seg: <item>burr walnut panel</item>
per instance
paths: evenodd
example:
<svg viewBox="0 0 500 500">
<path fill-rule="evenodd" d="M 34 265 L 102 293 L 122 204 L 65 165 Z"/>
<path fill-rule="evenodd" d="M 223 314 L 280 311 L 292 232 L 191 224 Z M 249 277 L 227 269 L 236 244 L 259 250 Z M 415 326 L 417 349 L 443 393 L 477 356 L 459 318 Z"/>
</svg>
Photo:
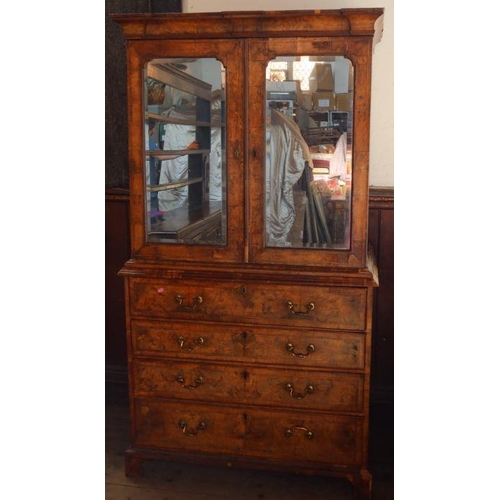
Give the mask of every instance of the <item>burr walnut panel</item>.
<svg viewBox="0 0 500 500">
<path fill-rule="evenodd" d="M 165 403 L 139 398 L 135 402 L 136 442 L 139 447 L 151 446 L 171 450 L 193 451 L 216 454 L 233 455 L 242 455 L 277 460 L 324 463 L 347 466 L 359 463 L 362 437 L 362 418 L 335 415 L 313 414 L 290 411 L 278 411 L 204 405 L 189 403 Z"/>
<path fill-rule="evenodd" d="M 364 348 L 366 335 L 362 333 L 338 332 L 300 328 L 259 327 L 234 324 L 133 320 L 131 324 L 131 336 L 133 353 L 138 356 L 171 357 L 184 359 L 191 358 L 219 360 L 231 359 L 250 362 L 283 364 L 302 367 L 326 367 L 338 369 L 363 369 L 365 360 Z"/>
<path fill-rule="evenodd" d="M 187 280 L 158 281 L 141 278 L 130 279 L 132 315 L 141 316 L 177 319 L 224 321 L 235 321 L 255 324 L 282 325 L 327 328 L 343 330 L 364 330 L 366 326 L 366 288 L 286 285 L 278 285 L 266 283 L 218 282 Z"/>
<path fill-rule="evenodd" d="M 160 362 L 137 361 L 133 365 L 134 392 L 136 396 L 173 399 L 181 399 L 240 404 L 256 404 L 276 407 L 333 410 L 348 412 L 361 412 L 363 401 L 363 376 L 358 374 L 340 373 L 332 373 L 328 371 L 314 371 L 302 369 L 277 370 L 272 368 L 248 367 L 237 364 L 226 364 L 192 363 L 164 360 Z"/>
</svg>

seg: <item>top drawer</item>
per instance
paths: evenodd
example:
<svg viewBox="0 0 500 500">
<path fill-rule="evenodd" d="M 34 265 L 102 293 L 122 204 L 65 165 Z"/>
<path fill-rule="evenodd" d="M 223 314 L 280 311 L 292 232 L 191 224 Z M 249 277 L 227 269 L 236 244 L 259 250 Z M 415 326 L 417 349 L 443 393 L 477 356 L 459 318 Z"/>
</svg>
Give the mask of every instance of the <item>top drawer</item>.
<svg viewBox="0 0 500 500">
<path fill-rule="evenodd" d="M 367 288 L 289 285 L 280 285 L 265 283 L 223 282 L 188 280 L 153 280 L 142 278 L 129 278 L 131 315 L 136 316 L 159 318 L 219 321 L 229 321 L 256 324 L 306 326 L 347 330 L 364 330 L 366 325 Z"/>
</svg>

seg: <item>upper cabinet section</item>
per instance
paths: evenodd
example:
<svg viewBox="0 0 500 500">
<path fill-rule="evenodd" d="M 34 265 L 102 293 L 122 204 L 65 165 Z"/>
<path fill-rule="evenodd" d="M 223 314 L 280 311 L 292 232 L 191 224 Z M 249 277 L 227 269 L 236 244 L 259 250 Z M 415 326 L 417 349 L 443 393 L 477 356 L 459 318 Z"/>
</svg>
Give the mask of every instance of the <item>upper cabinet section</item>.
<svg viewBox="0 0 500 500">
<path fill-rule="evenodd" d="M 123 28 L 127 43 L 132 256 L 138 261 L 165 261 L 179 265 L 216 266 L 230 263 L 257 270 L 277 266 L 304 269 L 365 268 L 367 261 L 369 127 L 372 49 L 381 32 L 382 9 L 347 9 L 343 10 L 136 15 L 130 14 L 112 16 Z"/>
</svg>

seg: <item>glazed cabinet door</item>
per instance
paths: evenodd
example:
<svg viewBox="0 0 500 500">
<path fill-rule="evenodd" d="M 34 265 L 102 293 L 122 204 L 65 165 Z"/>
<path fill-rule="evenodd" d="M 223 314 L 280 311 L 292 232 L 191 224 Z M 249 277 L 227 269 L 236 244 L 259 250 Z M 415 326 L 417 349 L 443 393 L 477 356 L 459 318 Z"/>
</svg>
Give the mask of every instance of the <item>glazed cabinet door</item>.
<svg viewBox="0 0 500 500">
<path fill-rule="evenodd" d="M 132 253 L 135 258 L 162 258 L 195 262 L 214 261 L 238 262 L 243 260 L 243 173 L 244 169 L 243 134 L 243 43 L 239 40 L 149 40 L 130 42 L 128 53 L 128 75 L 130 127 Z"/>
<path fill-rule="evenodd" d="M 367 239 L 368 148 L 369 133 L 367 119 L 370 102 L 370 69 L 369 65 L 371 46 L 363 37 L 346 39 L 342 37 L 293 37 L 249 41 L 249 171 L 253 174 L 249 177 L 250 211 L 249 217 L 250 237 L 250 261 L 263 264 L 296 264 L 320 267 L 340 266 L 361 267 L 365 264 Z"/>
</svg>

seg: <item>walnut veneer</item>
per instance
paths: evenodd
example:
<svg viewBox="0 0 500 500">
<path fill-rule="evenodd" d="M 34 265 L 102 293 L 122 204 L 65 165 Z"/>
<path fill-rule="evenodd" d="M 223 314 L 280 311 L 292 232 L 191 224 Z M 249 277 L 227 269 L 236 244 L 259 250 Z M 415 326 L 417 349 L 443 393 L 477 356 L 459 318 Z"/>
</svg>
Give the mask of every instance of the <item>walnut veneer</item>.
<svg viewBox="0 0 500 500">
<path fill-rule="evenodd" d="M 376 265 L 367 248 L 370 88 L 372 47 L 380 29 L 381 9 L 350 9 L 335 11 L 302 11 L 149 15 L 118 15 L 112 17 L 122 26 L 127 40 L 130 172 L 131 257 L 120 272 L 125 282 L 131 425 L 131 445 L 126 454 L 126 474 L 139 475 L 142 460 L 159 458 L 341 476 L 351 481 L 359 498 L 369 499 L 372 479 L 367 467 L 373 290 L 378 281 Z M 264 74 L 266 63 L 276 55 L 342 55 L 351 60 L 356 75 L 354 87 L 353 180 L 351 243 L 349 250 L 282 248 L 268 248 L 265 243 L 264 204 Z M 217 57 L 227 70 L 227 245 L 160 244 L 147 241 L 144 202 L 142 77 L 144 64 L 153 57 Z"/>
</svg>

